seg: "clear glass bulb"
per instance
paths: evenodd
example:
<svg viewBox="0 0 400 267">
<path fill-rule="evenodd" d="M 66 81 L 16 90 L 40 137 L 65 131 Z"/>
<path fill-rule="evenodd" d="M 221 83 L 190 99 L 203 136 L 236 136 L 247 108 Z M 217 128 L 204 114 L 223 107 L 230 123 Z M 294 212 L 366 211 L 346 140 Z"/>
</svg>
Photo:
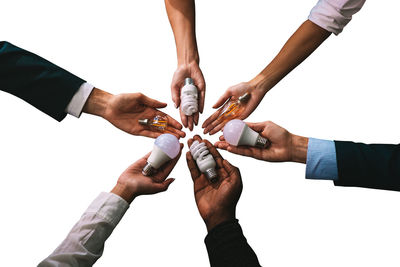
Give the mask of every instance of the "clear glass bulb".
<svg viewBox="0 0 400 267">
<path fill-rule="evenodd" d="M 143 175 L 149 176 L 153 173 L 165 163 L 170 160 L 174 158 L 179 154 L 180 148 L 179 140 L 174 135 L 170 134 L 162 134 L 155 140 L 152 152 L 151 153 L 147 160 L 147 162 L 142 171 Z"/>
<path fill-rule="evenodd" d="M 223 134 L 226 141 L 233 146 L 244 145 L 262 147 L 266 147 L 268 140 L 260 135 L 255 131 L 247 126 L 246 123 L 239 119 L 235 119 L 228 122 L 225 126 L 223 130 Z"/>
<path fill-rule="evenodd" d="M 149 126 L 150 129 L 154 131 L 164 132 L 168 132 L 167 128 L 168 126 L 168 119 L 166 116 L 160 115 L 156 115 L 154 118 L 150 119 L 141 119 L 139 120 L 139 124 Z"/>
<path fill-rule="evenodd" d="M 251 94 L 247 92 L 235 100 L 230 99 L 219 109 L 219 113 L 217 119 L 215 119 L 219 122 L 224 122 L 237 118 L 243 111 L 245 107 L 246 102 L 247 103 L 251 96 Z"/>
</svg>

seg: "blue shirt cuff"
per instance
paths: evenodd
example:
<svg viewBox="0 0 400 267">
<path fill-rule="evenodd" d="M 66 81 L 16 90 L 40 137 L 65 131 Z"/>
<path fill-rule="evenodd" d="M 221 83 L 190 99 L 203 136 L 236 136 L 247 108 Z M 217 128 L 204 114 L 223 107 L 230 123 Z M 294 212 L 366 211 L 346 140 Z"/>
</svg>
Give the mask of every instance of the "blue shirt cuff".
<svg viewBox="0 0 400 267">
<path fill-rule="evenodd" d="M 306 178 L 309 179 L 338 180 L 338 173 L 336 157 L 336 152 L 335 145 L 334 141 L 322 140 L 321 139 L 309 138 L 307 154 L 306 169 Z"/>
</svg>

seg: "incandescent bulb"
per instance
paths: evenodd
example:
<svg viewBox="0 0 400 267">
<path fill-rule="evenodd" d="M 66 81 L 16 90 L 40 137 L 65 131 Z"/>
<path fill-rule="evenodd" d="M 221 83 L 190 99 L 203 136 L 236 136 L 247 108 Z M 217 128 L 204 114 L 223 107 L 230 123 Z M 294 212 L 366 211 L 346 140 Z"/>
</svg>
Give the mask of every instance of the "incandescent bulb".
<svg viewBox="0 0 400 267">
<path fill-rule="evenodd" d="M 246 123 L 239 119 L 235 119 L 230 121 L 224 126 L 223 133 L 225 140 L 230 144 L 234 146 L 243 145 L 253 146 L 260 147 L 266 147 L 268 140 L 260 135 L 255 131 L 247 126 Z"/>
<path fill-rule="evenodd" d="M 217 179 L 217 173 L 215 169 L 216 165 L 216 163 L 213 157 L 209 152 L 205 143 L 204 142 L 200 142 L 196 140 L 197 141 L 194 141 L 190 147 L 190 150 L 191 154 L 196 161 L 198 167 L 201 172 L 205 174 L 208 179 L 212 182 L 215 182 Z"/>
<path fill-rule="evenodd" d="M 168 119 L 166 116 L 160 115 L 156 115 L 154 118 L 150 119 L 140 119 L 138 120 L 139 124 L 146 126 L 148 126 L 151 130 L 155 131 L 164 132 L 170 132 L 167 130 L 168 124 Z"/>
<path fill-rule="evenodd" d="M 192 115 L 198 111 L 198 90 L 193 81 L 191 78 L 186 78 L 185 81 L 184 85 L 181 90 L 181 108 L 184 114 L 188 116 Z"/>
<path fill-rule="evenodd" d="M 162 134 L 155 140 L 153 148 L 151 154 L 147 160 L 147 164 L 145 166 L 142 171 L 143 175 L 148 176 L 152 174 L 156 170 L 161 167 L 164 163 L 174 158 L 179 154 L 180 148 L 180 144 L 178 140 L 174 135 L 170 134 Z"/>
</svg>

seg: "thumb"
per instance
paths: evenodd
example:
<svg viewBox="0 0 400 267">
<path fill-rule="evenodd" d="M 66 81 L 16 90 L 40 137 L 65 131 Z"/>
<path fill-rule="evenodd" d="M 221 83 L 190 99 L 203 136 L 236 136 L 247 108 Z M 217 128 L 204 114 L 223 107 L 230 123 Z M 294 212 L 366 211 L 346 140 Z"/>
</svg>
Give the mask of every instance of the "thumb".
<svg viewBox="0 0 400 267">
<path fill-rule="evenodd" d="M 180 104 L 180 89 L 178 85 L 176 84 L 172 85 L 171 87 L 172 101 L 174 102 L 175 108 L 178 108 Z"/>
<path fill-rule="evenodd" d="M 148 97 L 146 95 L 142 94 L 140 94 L 139 99 L 140 102 L 149 107 L 156 108 L 163 108 L 167 106 L 167 104 L 156 100 Z"/>
<path fill-rule="evenodd" d="M 217 101 L 213 106 L 214 110 L 215 109 L 223 105 L 231 96 L 230 91 L 228 90 L 224 92 L 224 93 Z"/>
<path fill-rule="evenodd" d="M 257 132 L 261 132 L 263 131 L 265 127 L 265 123 L 261 122 L 257 123 L 246 122 L 247 126 L 251 128 L 252 129 Z"/>
</svg>

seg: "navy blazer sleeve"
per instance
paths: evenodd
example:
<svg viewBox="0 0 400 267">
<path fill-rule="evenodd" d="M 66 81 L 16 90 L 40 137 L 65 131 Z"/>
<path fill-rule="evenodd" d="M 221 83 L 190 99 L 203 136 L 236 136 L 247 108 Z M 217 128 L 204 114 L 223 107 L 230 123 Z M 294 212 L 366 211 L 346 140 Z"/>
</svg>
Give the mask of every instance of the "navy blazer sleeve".
<svg viewBox="0 0 400 267">
<path fill-rule="evenodd" d="M 205 243 L 207 248 L 211 267 L 259 267 L 260 265 L 257 257 L 255 253 L 248 243 L 237 220 L 233 220 L 222 223 L 218 225 L 210 231 L 205 239 Z"/>
<path fill-rule="evenodd" d="M 336 185 L 345 186 L 352 186 L 400 191 L 400 145 L 380 144 L 371 144 L 369 145 L 360 143 L 337 141 L 335 141 L 336 154 L 339 179 L 333 183 Z"/>
<path fill-rule="evenodd" d="M 66 115 L 65 110 L 67 106 L 76 92 L 85 81 L 48 61 L 32 53 L 17 47 L 7 42 L 0 42 L 0 90 L 7 92 L 24 100 L 60 122 Z"/>
</svg>

